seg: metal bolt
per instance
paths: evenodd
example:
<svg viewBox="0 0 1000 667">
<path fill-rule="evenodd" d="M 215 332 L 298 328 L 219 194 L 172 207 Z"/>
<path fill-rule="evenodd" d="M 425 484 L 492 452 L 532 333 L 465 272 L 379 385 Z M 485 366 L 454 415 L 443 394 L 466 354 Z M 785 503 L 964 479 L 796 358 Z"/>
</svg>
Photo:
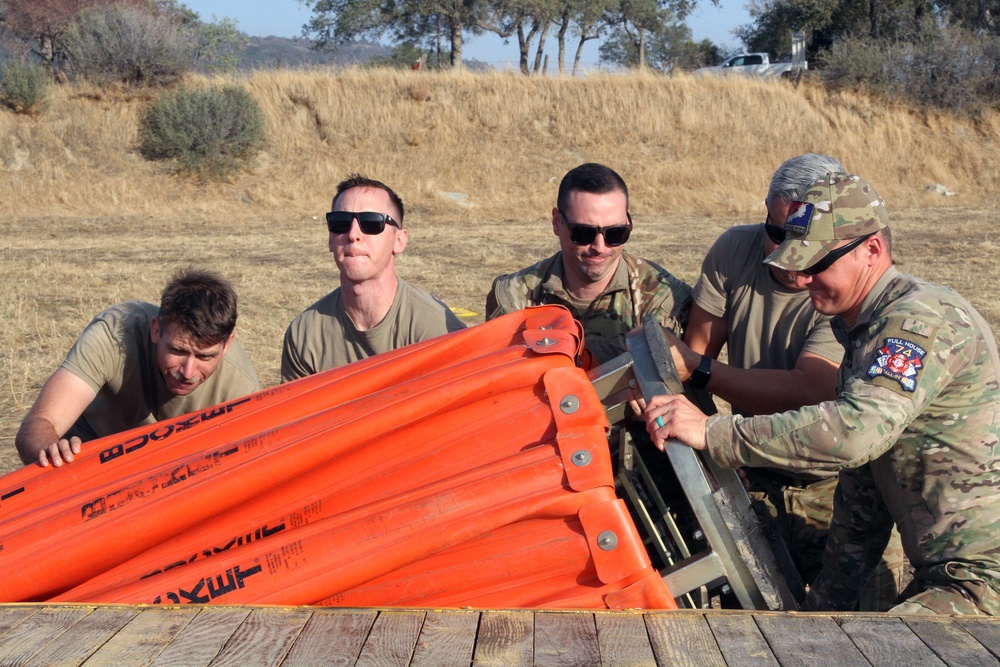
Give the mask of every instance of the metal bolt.
<svg viewBox="0 0 1000 667">
<path fill-rule="evenodd" d="M 696 540 L 701 540 L 705 537 L 704 536 L 703 532 L 700 530 L 695 530 L 693 534 L 693 538 Z"/>
<path fill-rule="evenodd" d="M 616 535 L 613 531 L 608 530 L 600 533 L 597 539 L 597 543 L 600 548 L 605 551 L 610 551 L 616 548 L 618 543 L 618 539 Z"/>
<path fill-rule="evenodd" d="M 721 593 L 724 595 L 729 595 L 732 591 L 731 587 L 727 584 L 723 584 L 721 588 Z"/>
<path fill-rule="evenodd" d="M 559 405 L 561 410 L 564 414 L 574 414 L 579 408 L 579 399 L 574 395 L 566 395 L 561 401 Z"/>
<path fill-rule="evenodd" d="M 551 346 L 555 344 L 555 340 L 551 339 L 547 337 L 545 337 L 536 343 L 538 346 L 543 347 Z"/>
<path fill-rule="evenodd" d="M 574 465 L 581 467 L 588 465 L 592 461 L 592 456 L 590 452 L 586 450 L 578 450 L 572 455 L 571 459 Z"/>
</svg>

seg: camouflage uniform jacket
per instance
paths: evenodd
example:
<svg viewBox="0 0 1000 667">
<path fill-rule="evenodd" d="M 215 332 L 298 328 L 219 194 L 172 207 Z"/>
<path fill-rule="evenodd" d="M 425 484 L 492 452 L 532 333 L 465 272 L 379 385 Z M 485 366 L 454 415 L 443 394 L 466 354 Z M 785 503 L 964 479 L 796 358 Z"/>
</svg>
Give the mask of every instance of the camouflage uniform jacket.
<svg viewBox="0 0 1000 667">
<path fill-rule="evenodd" d="M 864 300 L 857 323 L 849 329 L 841 318 L 834 318 L 834 331 L 846 350 L 838 381 L 838 399 L 784 414 L 746 418 L 712 417 L 706 431 L 711 456 L 724 466 L 762 466 L 794 471 L 809 467 L 841 471 L 823 569 L 811 592 L 813 608 L 850 609 L 885 545 L 894 520 L 898 526 L 905 552 L 920 579 L 923 573 L 946 571 L 957 580 L 975 576 L 1000 591 L 1000 362 L 992 332 L 977 311 L 954 291 L 904 275 L 891 266 Z"/>
<path fill-rule="evenodd" d="M 626 352 L 625 335 L 640 324 L 645 314 L 654 313 L 663 326 L 680 336 L 686 322 L 691 302 L 691 287 L 654 263 L 623 252 L 618 266 L 606 290 L 582 313 L 576 308 L 564 285 L 564 272 L 561 252 L 515 273 L 496 278 L 487 299 L 486 320 L 531 306 L 555 303 L 567 307 L 584 328 L 586 345 L 599 364 Z"/>
</svg>

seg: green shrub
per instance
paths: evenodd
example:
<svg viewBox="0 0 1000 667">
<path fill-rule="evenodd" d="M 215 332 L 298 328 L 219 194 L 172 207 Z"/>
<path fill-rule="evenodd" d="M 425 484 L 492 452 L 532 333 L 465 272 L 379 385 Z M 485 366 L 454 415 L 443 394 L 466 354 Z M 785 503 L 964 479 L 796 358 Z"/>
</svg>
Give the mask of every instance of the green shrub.
<svg viewBox="0 0 1000 667">
<path fill-rule="evenodd" d="M 143 8 L 125 5 L 112 5 L 87 8 L 76 17 L 64 36 L 67 53 L 76 74 L 94 82 L 117 81 L 133 84 L 164 84 L 172 82 L 191 69 L 197 46 L 195 33 L 171 15 L 153 13 Z"/>
<path fill-rule="evenodd" d="M 205 179 L 225 177 L 240 168 L 241 163 L 256 155 L 263 141 L 263 114 L 259 105 L 249 92 L 234 85 L 204 89 L 182 89 L 164 94 L 153 104 L 144 117 L 141 130 L 141 153 L 150 160 L 175 160 L 180 171 L 190 173 Z"/>
<path fill-rule="evenodd" d="M 50 80 L 47 68 L 40 64 L 29 63 L 21 60 L 9 60 L 0 69 L 0 102 L 19 113 L 33 114 L 43 110 L 47 103 Z"/>
<path fill-rule="evenodd" d="M 819 68 L 825 81 L 837 87 L 865 88 L 873 92 L 902 99 L 921 106 L 950 110 L 958 114 L 975 115 L 984 108 L 997 107 L 1000 71 L 1000 38 L 953 26 L 925 23 L 922 30 L 905 42 L 853 37 L 834 44 L 820 59 Z"/>
</svg>

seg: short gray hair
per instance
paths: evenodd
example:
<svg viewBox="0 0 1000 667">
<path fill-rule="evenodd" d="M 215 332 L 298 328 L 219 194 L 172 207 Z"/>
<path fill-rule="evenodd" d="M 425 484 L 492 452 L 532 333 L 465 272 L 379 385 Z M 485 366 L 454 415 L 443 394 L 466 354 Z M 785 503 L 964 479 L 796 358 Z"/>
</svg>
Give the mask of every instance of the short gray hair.
<svg viewBox="0 0 1000 667">
<path fill-rule="evenodd" d="M 771 180 L 765 203 L 769 207 L 775 199 L 789 202 L 798 200 L 808 186 L 828 173 L 846 171 L 839 161 L 831 156 L 813 153 L 807 153 L 786 160 L 775 172 Z"/>
</svg>

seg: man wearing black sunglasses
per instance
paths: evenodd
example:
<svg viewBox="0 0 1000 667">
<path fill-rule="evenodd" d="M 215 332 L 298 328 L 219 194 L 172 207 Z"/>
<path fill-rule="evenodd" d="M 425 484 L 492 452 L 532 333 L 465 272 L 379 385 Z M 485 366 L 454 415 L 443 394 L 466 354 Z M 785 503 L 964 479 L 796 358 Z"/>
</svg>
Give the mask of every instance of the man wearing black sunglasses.
<svg viewBox="0 0 1000 667">
<path fill-rule="evenodd" d="M 673 358 L 680 379 L 702 387 L 730 403 L 734 413 L 747 416 L 780 412 L 836 398 L 836 372 L 845 353 L 831 330 L 830 317 L 814 310 L 802 275 L 763 263 L 785 238 L 784 221 L 791 203 L 811 184 L 826 173 L 844 171 L 839 161 L 827 155 L 806 154 L 787 159 L 773 174 L 765 201 L 767 215 L 764 223 L 731 227 L 716 240 L 704 259 L 683 341 L 672 339 Z M 766 503 L 804 581 L 809 582 L 820 572 L 837 480 L 837 473 L 805 471 L 794 475 L 771 470 L 750 468 L 744 472 L 751 496 Z M 862 611 L 883 611 L 893 605 L 906 566 L 896 533 L 889 550 L 862 599 Z M 724 345 L 727 351 L 726 362 L 717 360 Z"/>
<path fill-rule="evenodd" d="M 326 215 L 329 249 L 340 272 L 340 286 L 293 319 L 285 333 L 281 367 L 282 382 L 286 382 L 464 328 L 463 324 L 442 301 L 398 277 L 395 271 L 395 258 L 406 249 L 409 232 L 403 228 L 404 209 L 400 197 L 384 183 L 355 174 L 338 185 L 331 211 Z"/>
<path fill-rule="evenodd" d="M 584 327 L 586 346 L 596 363 L 602 363 L 625 352 L 625 334 L 640 324 L 646 314 L 655 313 L 656 319 L 669 330 L 681 334 L 690 304 L 690 287 L 656 264 L 625 252 L 623 248 L 634 226 L 629 212 L 627 186 L 618 174 L 604 165 L 589 163 L 575 168 L 566 174 L 560 183 L 556 206 L 552 211 L 552 229 L 559 240 L 560 251 L 547 259 L 514 273 L 496 278 L 487 299 L 486 320 L 533 305 L 554 304 L 566 306 Z"/>
<path fill-rule="evenodd" d="M 995 525 L 1000 512 L 1000 361 L 994 336 L 980 314 L 955 291 L 899 272 L 893 264 L 888 219 L 884 203 L 872 186 L 856 176 L 836 172 L 816 181 L 790 209 L 784 226 L 787 238 L 767 259 L 769 264 L 802 274 L 815 309 L 834 318 L 831 325 L 845 349 L 836 399 L 775 415 L 707 417 L 682 396 L 653 396 L 645 412 L 647 429 L 659 447 L 670 437 L 707 452 L 723 467 L 760 466 L 789 471 L 834 470 L 840 475 L 822 569 L 806 597 L 806 609 L 852 610 L 896 523 L 915 576 L 890 613 L 1000 615 L 1000 534 Z"/>
</svg>

